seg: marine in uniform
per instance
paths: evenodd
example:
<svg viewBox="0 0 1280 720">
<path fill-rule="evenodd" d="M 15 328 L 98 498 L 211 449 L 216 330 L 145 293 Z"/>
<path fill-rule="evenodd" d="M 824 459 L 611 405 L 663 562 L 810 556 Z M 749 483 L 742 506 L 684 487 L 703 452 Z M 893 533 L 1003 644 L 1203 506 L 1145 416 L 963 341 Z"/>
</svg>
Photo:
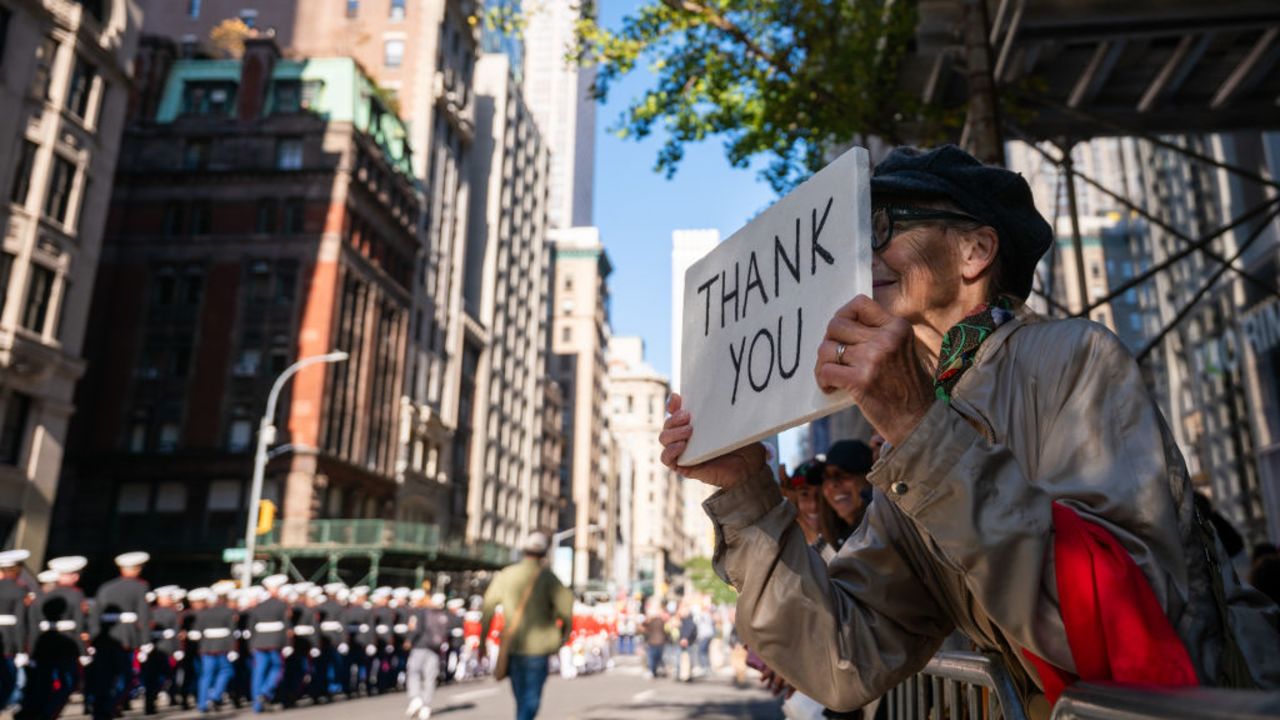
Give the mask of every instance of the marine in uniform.
<svg viewBox="0 0 1280 720">
<path fill-rule="evenodd" d="M 48 561 L 49 575 L 42 573 L 39 579 L 43 584 L 52 578 L 49 588 L 31 607 L 32 632 L 36 633 L 32 641 L 30 673 L 18 718 L 56 718 L 81 683 L 81 666 L 90 662 L 85 643 L 88 637 L 87 602 L 84 593 L 78 586 L 80 572 L 87 564 L 86 558 L 80 556 L 59 557 Z"/>
<path fill-rule="evenodd" d="M 283 651 L 288 645 L 290 633 L 289 624 L 290 609 L 279 597 L 279 590 L 287 581 L 287 575 L 273 575 L 264 579 L 262 584 L 269 595 L 251 610 L 249 627 L 250 637 L 249 647 L 253 654 L 252 667 L 251 696 L 254 712 L 263 712 L 265 704 L 273 701 L 276 690 L 281 681 L 283 672 Z"/>
<path fill-rule="evenodd" d="M 229 595 L 234 589 L 234 583 L 224 582 L 213 584 L 212 589 L 201 589 L 200 593 L 193 592 L 189 597 L 200 603 L 209 602 L 208 606 L 196 611 L 189 637 L 198 642 L 199 662 L 199 679 L 197 695 L 197 706 L 201 713 L 205 713 L 218 706 L 234 674 L 233 663 L 237 658 L 235 633 L 237 626 L 235 610 L 229 605 Z"/>
<path fill-rule="evenodd" d="M 145 693 L 145 714 L 156 714 L 158 694 L 162 691 L 167 692 L 172 706 L 175 693 L 173 689 L 176 666 L 175 654 L 179 652 L 180 619 L 177 604 L 182 594 L 177 586 L 170 585 L 158 588 L 154 591 L 155 603 L 150 609 L 150 653 L 138 653 L 138 662 L 141 668 Z"/>
<path fill-rule="evenodd" d="M 27 648 L 27 605 L 31 592 L 20 580 L 23 564 L 30 556 L 30 552 L 22 548 L 0 552 L 0 712 L 4 711 L 14 698 L 20 669 L 26 666 L 28 661 Z"/>
<path fill-rule="evenodd" d="M 94 661 L 88 671 L 88 688 L 94 720 L 110 720 L 123 708 L 136 684 L 134 669 L 135 654 L 140 651 L 148 655 L 152 648 L 148 634 L 150 625 L 150 607 L 147 601 L 148 585 L 140 576 L 143 567 L 150 558 L 146 552 L 128 552 L 115 557 L 120 576 L 101 585 L 96 596 L 90 626 L 93 637 Z"/>
<path fill-rule="evenodd" d="M 393 665 L 395 661 L 394 646 L 394 626 L 396 622 L 396 611 L 389 606 L 393 589 L 386 587 L 379 587 L 371 596 L 373 607 L 371 611 L 371 623 L 374 627 L 376 642 L 376 651 L 373 657 L 372 670 L 375 676 L 370 678 L 370 684 L 380 694 L 392 689 L 395 684 Z"/>
<path fill-rule="evenodd" d="M 355 685 L 348 684 L 347 697 L 353 697 L 362 689 L 370 695 L 370 685 L 373 679 L 370 674 L 372 663 L 377 652 L 376 637 L 371 621 L 371 612 L 365 601 L 369 593 L 369 587 L 359 586 L 351 590 L 349 604 L 343 614 L 343 622 L 347 629 L 349 649 L 348 660 L 356 670 Z"/>
</svg>

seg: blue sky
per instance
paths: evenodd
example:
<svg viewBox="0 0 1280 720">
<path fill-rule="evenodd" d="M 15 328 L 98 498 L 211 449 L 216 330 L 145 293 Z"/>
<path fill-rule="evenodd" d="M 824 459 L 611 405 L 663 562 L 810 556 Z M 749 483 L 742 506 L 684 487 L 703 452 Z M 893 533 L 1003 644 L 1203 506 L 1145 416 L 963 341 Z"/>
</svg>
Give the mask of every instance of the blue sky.
<svg viewBox="0 0 1280 720">
<path fill-rule="evenodd" d="M 610 279 L 613 334 L 644 337 L 647 361 L 662 374 L 670 376 L 670 292 L 671 234 L 674 229 L 715 228 L 726 238 L 777 198 L 767 184 L 759 180 L 755 169 L 732 169 L 725 157 L 721 138 L 687 146 L 685 157 L 676 175 L 670 180 L 652 170 L 663 138 L 655 135 L 641 141 L 620 139 L 610 131 L 629 103 L 651 85 L 652 76 L 641 67 L 611 89 L 608 103 L 597 107 L 594 219 L 615 269 Z M 634 0 L 607 0 L 600 5 L 603 24 L 610 29 L 619 27 L 622 16 L 640 4 Z"/>
</svg>

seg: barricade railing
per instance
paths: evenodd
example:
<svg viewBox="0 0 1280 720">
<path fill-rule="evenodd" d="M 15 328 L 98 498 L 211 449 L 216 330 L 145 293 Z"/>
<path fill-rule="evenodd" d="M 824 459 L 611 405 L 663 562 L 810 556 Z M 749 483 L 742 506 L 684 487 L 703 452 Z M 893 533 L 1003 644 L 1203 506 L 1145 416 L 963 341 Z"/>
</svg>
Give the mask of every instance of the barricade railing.
<svg viewBox="0 0 1280 720">
<path fill-rule="evenodd" d="M 1010 675 L 999 656 L 964 652 L 939 652 L 921 672 L 909 678 L 887 693 L 881 701 L 887 706 L 887 717 L 891 720 L 1027 720 L 1027 716 Z"/>
<path fill-rule="evenodd" d="M 1053 709 L 1052 720 L 1273 720 L 1280 718 L 1280 693 L 1271 692 L 1230 690 L 1216 688 L 1160 689 L 1140 690 L 1085 684 L 1076 684 L 1065 691 Z"/>
</svg>

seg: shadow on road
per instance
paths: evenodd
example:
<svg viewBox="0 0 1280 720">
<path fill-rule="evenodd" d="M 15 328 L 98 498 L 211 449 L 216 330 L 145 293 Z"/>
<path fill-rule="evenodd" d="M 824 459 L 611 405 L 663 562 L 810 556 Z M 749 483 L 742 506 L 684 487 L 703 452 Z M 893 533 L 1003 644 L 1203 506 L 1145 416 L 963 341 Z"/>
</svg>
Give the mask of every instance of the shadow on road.
<svg viewBox="0 0 1280 720">
<path fill-rule="evenodd" d="M 628 706 L 610 705 L 590 708 L 575 716 L 581 720 L 622 720 L 626 718 L 676 717 L 691 720 L 773 720 L 780 717 L 779 702 L 769 699 L 742 701 L 672 702 L 635 703 Z"/>
<path fill-rule="evenodd" d="M 476 708 L 476 704 L 471 702 L 463 703 L 452 703 L 431 711 L 433 717 L 444 715 L 451 712 L 459 712 Z"/>
</svg>

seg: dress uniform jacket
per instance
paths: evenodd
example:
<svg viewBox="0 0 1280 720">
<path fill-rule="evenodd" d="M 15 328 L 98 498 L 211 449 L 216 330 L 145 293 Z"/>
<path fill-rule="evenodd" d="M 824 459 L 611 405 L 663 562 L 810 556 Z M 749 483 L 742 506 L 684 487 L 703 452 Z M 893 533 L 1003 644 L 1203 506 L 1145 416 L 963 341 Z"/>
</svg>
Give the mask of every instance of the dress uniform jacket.
<svg viewBox="0 0 1280 720">
<path fill-rule="evenodd" d="M 85 655 L 85 648 L 81 635 L 88 630 L 85 609 L 85 595 L 78 587 L 60 586 L 42 596 L 32 607 L 34 620 L 33 632 L 37 633 L 32 644 L 32 657 L 37 660 L 49 660 Z"/>
<path fill-rule="evenodd" d="M 236 649 L 234 633 L 237 627 L 236 614 L 230 607 L 219 605 L 205 608 L 196 613 L 189 638 L 199 642 L 198 650 L 201 655 L 224 655 Z"/>
<path fill-rule="evenodd" d="M 261 602 L 250 611 L 248 628 L 250 635 L 249 649 L 253 651 L 278 650 L 285 646 L 290 622 L 290 607 L 280 599 L 272 597 Z"/>
<path fill-rule="evenodd" d="M 178 633 L 180 626 L 180 620 L 178 611 L 171 607 L 157 607 L 152 609 L 150 638 L 157 651 L 170 655 L 179 649 L 179 642 Z"/>
<path fill-rule="evenodd" d="M 370 610 L 360 605 L 352 605 L 343 612 L 342 621 L 347 628 L 350 639 L 350 645 L 353 652 L 357 649 L 363 650 L 366 646 L 375 645 L 376 639 L 371 621 L 371 615 Z"/>
<path fill-rule="evenodd" d="M 150 641 L 149 632 L 143 632 L 150 627 L 150 607 L 145 598 L 149 588 L 147 582 L 134 578 L 119 577 L 104 584 L 97 593 L 90 631 L 96 638 L 101 632 L 106 632 L 125 649 L 135 649 Z"/>
<path fill-rule="evenodd" d="M 334 600 L 327 600 L 315 608 L 315 622 L 320 639 L 329 646 L 336 647 L 346 641 L 346 629 L 342 621 L 343 606 Z"/>
<path fill-rule="evenodd" d="M 373 608 L 371 615 L 372 622 L 380 650 L 394 643 L 394 627 L 397 623 L 396 609 L 387 606 Z"/>
<path fill-rule="evenodd" d="M 0 583 L 0 655 L 11 656 L 24 652 L 27 641 L 27 607 L 25 603 L 27 588 L 15 580 L 3 579 Z"/>
</svg>

